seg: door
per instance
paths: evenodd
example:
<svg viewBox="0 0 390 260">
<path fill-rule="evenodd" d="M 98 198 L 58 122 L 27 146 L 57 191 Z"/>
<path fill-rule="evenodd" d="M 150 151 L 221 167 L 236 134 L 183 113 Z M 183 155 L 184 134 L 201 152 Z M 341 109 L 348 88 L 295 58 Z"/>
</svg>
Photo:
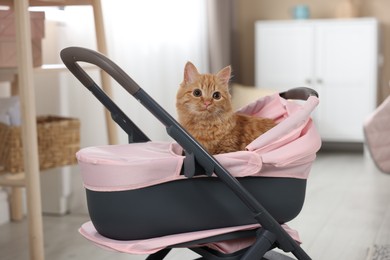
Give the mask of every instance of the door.
<svg viewBox="0 0 390 260">
<path fill-rule="evenodd" d="M 256 86 L 269 89 L 274 89 L 280 91 L 284 91 L 291 88 L 310 84 L 312 80 L 313 70 L 314 33 L 312 23 L 286 22 L 256 22 L 255 47 L 256 51 L 255 58 L 255 76 Z"/>
<path fill-rule="evenodd" d="M 363 142 L 363 132 L 362 127 L 364 119 L 373 111 L 376 105 L 376 85 L 377 77 L 376 73 L 377 59 L 376 23 L 374 20 L 359 21 L 321 22 L 317 23 L 315 30 L 315 77 L 314 81 L 316 89 L 319 93 L 321 101 L 317 115 L 317 120 L 318 128 L 324 141 L 338 141 Z"/>
</svg>

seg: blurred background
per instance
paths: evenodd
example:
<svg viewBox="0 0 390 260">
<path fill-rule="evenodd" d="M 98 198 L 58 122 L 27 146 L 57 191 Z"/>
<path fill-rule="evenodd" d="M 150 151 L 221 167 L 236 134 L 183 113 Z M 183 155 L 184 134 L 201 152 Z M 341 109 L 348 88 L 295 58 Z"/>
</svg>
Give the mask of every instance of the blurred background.
<svg viewBox="0 0 390 260">
<path fill-rule="evenodd" d="M 310 86 L 319 92 L 321 100 L 319 110 L 314 116 L 325 145 L 342 149 L 351 147 L 360 153 L 364 151 L 363 120 L 389 95 L 390 65 L 390 0 L 310 0 L 305 1 L 293 0 L 274 1 L 270 0 L 165 0 L 101 0 L 108 52 L 107 56 L 116 63 L 172 115 L 176 118 L 175 97 L 177 88 L 182 81 L 184 66 L 187 61 L 192 61 L 202 73 L 213 73 L 230 64 L 233 68 L 232 87 L 233 96 L 245 96 L 244 100 L 254 99 L 252 90 L 277 91 L 299 86 Z M 33 7 L 31 11 L 44 13 L 44 31 L 41 46 L 41 61 L 34 70 L 34 80 L 37 115 L 52 114 L 77 118 L 81 121 L 80 136 L 80 147 L 104 145 L 109 144 L 103 107 L 65 68 L 50 70 L 47 65 L 61 64 L 59 53 L 64 47 L 75 46 L 97 49 L 93 12 L 91 6 L 68 6 L 64 7 Z M 43 211 L 49 214 L 62 215 L 70 212 L 80 214 L 87 214 L 84 191 L 77 167 L 73 165 L 46 170 L 41 176 Z M 116 83 L 112 81 L 113 89 L 112 98 L 135 123 L 153 140 L 170 140 L 163 126 Z M 7 79 L 0 83 L 0 96 L 5 98 L 11 95 L 11 81 Z M 87 65 L 86 70 L 100 84 L 100 74 L 96 68 Z M 127 143 L 127 135 L 117 127 L 118 143 Z M 6 24 L 0 17 L 0 29 Z M 1 6 L 2 11 L 9 11 L 8 6 Z M 9 217 L 4 216 L 4 223 L 9 222 Z M 3 214 L 10 214 L 3 208 Z"/>
</svg>

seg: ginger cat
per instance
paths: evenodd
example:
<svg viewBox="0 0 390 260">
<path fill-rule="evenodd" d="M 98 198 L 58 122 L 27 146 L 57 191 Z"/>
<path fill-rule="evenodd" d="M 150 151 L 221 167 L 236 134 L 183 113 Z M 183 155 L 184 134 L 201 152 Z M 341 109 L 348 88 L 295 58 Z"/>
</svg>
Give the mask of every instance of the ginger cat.
<svg viewBox="0 0 390 260">
<path fill-rule="evenodd" d="M 191 62 L 187 62 L 184 71 L 184 79 L 179 88 L 177 93 L 176 104 L 179 122 L 210 154 L 217 154 L 245 150 L 246 146 L 260 135 L 275 126 L 273 119 L 261 118 L 235 113 L 233 110 L 231 102 L 231 96 L 229 92 L 229 82 L 231 75 L 231 66 L 225 67 L 216 74 L 200 74 L 197 69 Z"/>
</svg>

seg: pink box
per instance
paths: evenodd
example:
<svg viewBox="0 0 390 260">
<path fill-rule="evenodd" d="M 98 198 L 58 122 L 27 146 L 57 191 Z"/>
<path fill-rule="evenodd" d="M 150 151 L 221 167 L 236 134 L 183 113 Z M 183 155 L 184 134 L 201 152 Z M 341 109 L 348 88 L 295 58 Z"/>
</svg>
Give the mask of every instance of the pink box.
<svg viewBox="0 0 390 260">
<path fill-rule="evenodd" d="M 16 46 L 15 31 L 15 19 L 14 12 L 10 10 L 5 11 L 0 11 L 0 68 L 12 68 L 17 66 Z M 45 12 L 30 12 L 32 46 L 33 58 L 33 66 L 37 67 L 42 65 L 42 39 L 44 36 L 44 26 Z"/>
</svg>

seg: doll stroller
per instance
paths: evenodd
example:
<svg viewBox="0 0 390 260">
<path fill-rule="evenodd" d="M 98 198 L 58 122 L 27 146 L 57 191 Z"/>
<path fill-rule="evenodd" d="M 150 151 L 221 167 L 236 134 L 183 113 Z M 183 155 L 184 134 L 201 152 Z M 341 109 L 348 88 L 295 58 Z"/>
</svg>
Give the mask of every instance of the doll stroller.
<svg viewBox="0 0 390 260">
<path fill-rule="evenodd" d="M 310 113 L 318 104 L 317 92 L 307 88 L 298 88 L 264 98 L 241 109 L 241 113 L 273 117 L 279 124 L 247 146 L 248 150 L 212 156 L 161 107 L 120 68 L 105 56 L 92 50 L 76 47 L 70 47 L 61 51 L 61 57 L 65 65 L 74 75 L 111 113 L 112 119 L 128 134 L 129 144 L 82 148 L 77 154 L 80 169 L 86 191 L 88 208 L 91 220 L 83 225 L 79 230 L 82 235 L 99 246 L 111 250 L 134 254 L 148 254 L 148 259 L 163 259 L 172 248 L 188 248 L 209 260 L 268 259 L 285 259 L 271 250 L 277 247 L 291 253 L 298 259 L 311 259 L 300 246 L 298 234 L 285 224 L 297 216 L 303 206 L 307 177 L 321 143 L 320 138 L 310 118 Z M 155 116 L 166 128 L 167 132 L 176 142 L 152 142 L 120 109 L 87 74 L 77 63 L 86 61 L 99 67 L 111 76 Z M 302 106 L 286 99 L 300 99 L 305 101 Z"/>
</svg>

